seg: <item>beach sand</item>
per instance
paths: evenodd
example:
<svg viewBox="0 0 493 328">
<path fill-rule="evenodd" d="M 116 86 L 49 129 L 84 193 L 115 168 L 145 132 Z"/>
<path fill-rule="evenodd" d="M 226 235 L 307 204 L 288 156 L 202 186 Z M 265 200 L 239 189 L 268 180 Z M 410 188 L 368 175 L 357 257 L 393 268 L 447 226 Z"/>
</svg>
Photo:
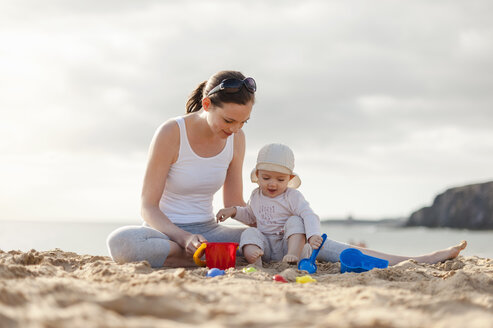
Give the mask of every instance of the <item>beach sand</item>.
<svg viewBox="0 0 493 328">
<path fill-rule="evenodd" d="M 207 278 L 207 268 L 179 269 L 170 268 L 152 269 L 147 262 L 116 264 L 109 257 L 82 255 L 57 249 L 43 252 L 0 251 L 0 327 L 249 327 L 449 327 L 493 327 L 493 260 L 475 257 L 460 257 L 435 265 L 419 264 L 409 260 L 388 269 L 377 269 L 363 273 L 339 273 L 340 263 L 318 263 L 318 272 L 312 275 L 318 282 L 303 284 L 294 282 L 296 276 L 304 276 L 295 267 L 282 263 L 272 264 L 256 272 L 244 273 L 245 262 L 238 260 L 236 269 L 228 269 L 225 276 Z M 285 283 L 273 282 L 272 275 L 282 273 L 291 282 Z"/>
</svg>

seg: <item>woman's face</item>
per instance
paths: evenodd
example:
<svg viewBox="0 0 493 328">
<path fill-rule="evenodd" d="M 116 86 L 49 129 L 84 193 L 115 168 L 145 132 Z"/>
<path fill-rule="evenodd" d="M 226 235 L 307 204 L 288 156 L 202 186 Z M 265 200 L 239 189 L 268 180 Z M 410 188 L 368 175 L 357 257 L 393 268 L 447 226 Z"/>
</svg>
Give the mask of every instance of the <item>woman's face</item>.
<svg viewBox="0 0 493 328">
<path fill-rule="evenodd" d="M 224 103 L 219 106 L 210 106 L 207 110 L 208 114 L 207 118 L 209 125 L 214 133 L 216 133 L 222 138 L 226 138 L 239 131 L 248 120 L 253 106 L 253 102 L 249 102 L 248 104 L 243 105 L 232 103 Z"/>
</svg>

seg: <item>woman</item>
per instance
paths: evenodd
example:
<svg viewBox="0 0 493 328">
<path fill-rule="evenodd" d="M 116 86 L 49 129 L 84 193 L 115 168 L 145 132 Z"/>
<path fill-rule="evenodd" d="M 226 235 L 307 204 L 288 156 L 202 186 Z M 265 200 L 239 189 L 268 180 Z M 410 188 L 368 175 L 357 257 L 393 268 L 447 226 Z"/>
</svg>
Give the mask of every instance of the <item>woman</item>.
<svg viewBox="0 0 493 328">
<path fill-rule="evenodd" d="M 115 261 L 120 263 L 147 260 L 152 267 L 171 266 L 193 266 L 192 255 L 202 242 L 239 242 L 241 233 L 245 229 L 224 227 L 215 223 L 212 205 L 213 195 L 223 186 L 224 206 L 245 205 L 242 190 L 242 168 L 245 150 L 245 136 L 241 129 L 250 116 L 255 99 L 256 84 L 253 78 L 247 78 L 238 71 L 221 71 L 200 84 L 192 93 L 186 105 L 187 114 L 167 121 L 158 128 L 152 141 L 143 186 L 141 200 L 141 214 L 144 221 L 143 226 L 128 226 L 119 228 L 110 234 L 107 243 L 110 254 Z"/>
</svg>

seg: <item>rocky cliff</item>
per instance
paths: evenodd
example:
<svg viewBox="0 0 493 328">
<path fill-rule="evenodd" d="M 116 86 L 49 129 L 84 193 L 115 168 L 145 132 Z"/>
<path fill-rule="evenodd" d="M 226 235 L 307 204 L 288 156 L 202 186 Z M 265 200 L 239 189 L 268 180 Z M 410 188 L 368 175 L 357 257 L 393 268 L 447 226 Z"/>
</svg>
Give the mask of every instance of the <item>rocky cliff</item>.
<svg viewBox="0 0 493 328">
<path fill-rule="evenodd" d="M 408 219 L 406 225 L 411 226 L 442 227 L 461 228 L 478 230 L 481 229 L 493 229 L 493 181 L 484 183 L 468 185 L 449 189 L 435 197 L 432 206 L 423 208 L 413 213 Z"/>
</svg>

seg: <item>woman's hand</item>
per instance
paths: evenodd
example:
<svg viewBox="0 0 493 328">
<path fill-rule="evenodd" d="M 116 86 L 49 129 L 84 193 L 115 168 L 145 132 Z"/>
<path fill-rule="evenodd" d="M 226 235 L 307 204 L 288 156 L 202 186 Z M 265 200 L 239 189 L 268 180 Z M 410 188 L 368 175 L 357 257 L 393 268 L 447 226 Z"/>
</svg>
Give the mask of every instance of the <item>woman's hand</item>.
<svg viewBox="0 0 493 328">
<path fill-rule="evenodd" d="M 198 248 L 199 248 L 202 243 L 203 243 L 208 241 L 202 235 L 198 234 L 190 234 L 185 240 L 185 250 L 188 255 L 193 255 Z"/>
<path fill-rule="evenodd" d="M 217 213 L 216 218 L 217 222 L 222 222 L 226 220 L 227 218 L 231 217 L 235 217 L 237 212 L 236 207 L 231 207 L 222 209 Z"/>
<path fill-rule="evenodd" d="M 323 239 L 321 236 L 317 235 L 314 235 L 309 238 L 308 242 L 312 248 L 313 249 L 318 249 L 321 245 L 323 241 Z"/>
</svg>

